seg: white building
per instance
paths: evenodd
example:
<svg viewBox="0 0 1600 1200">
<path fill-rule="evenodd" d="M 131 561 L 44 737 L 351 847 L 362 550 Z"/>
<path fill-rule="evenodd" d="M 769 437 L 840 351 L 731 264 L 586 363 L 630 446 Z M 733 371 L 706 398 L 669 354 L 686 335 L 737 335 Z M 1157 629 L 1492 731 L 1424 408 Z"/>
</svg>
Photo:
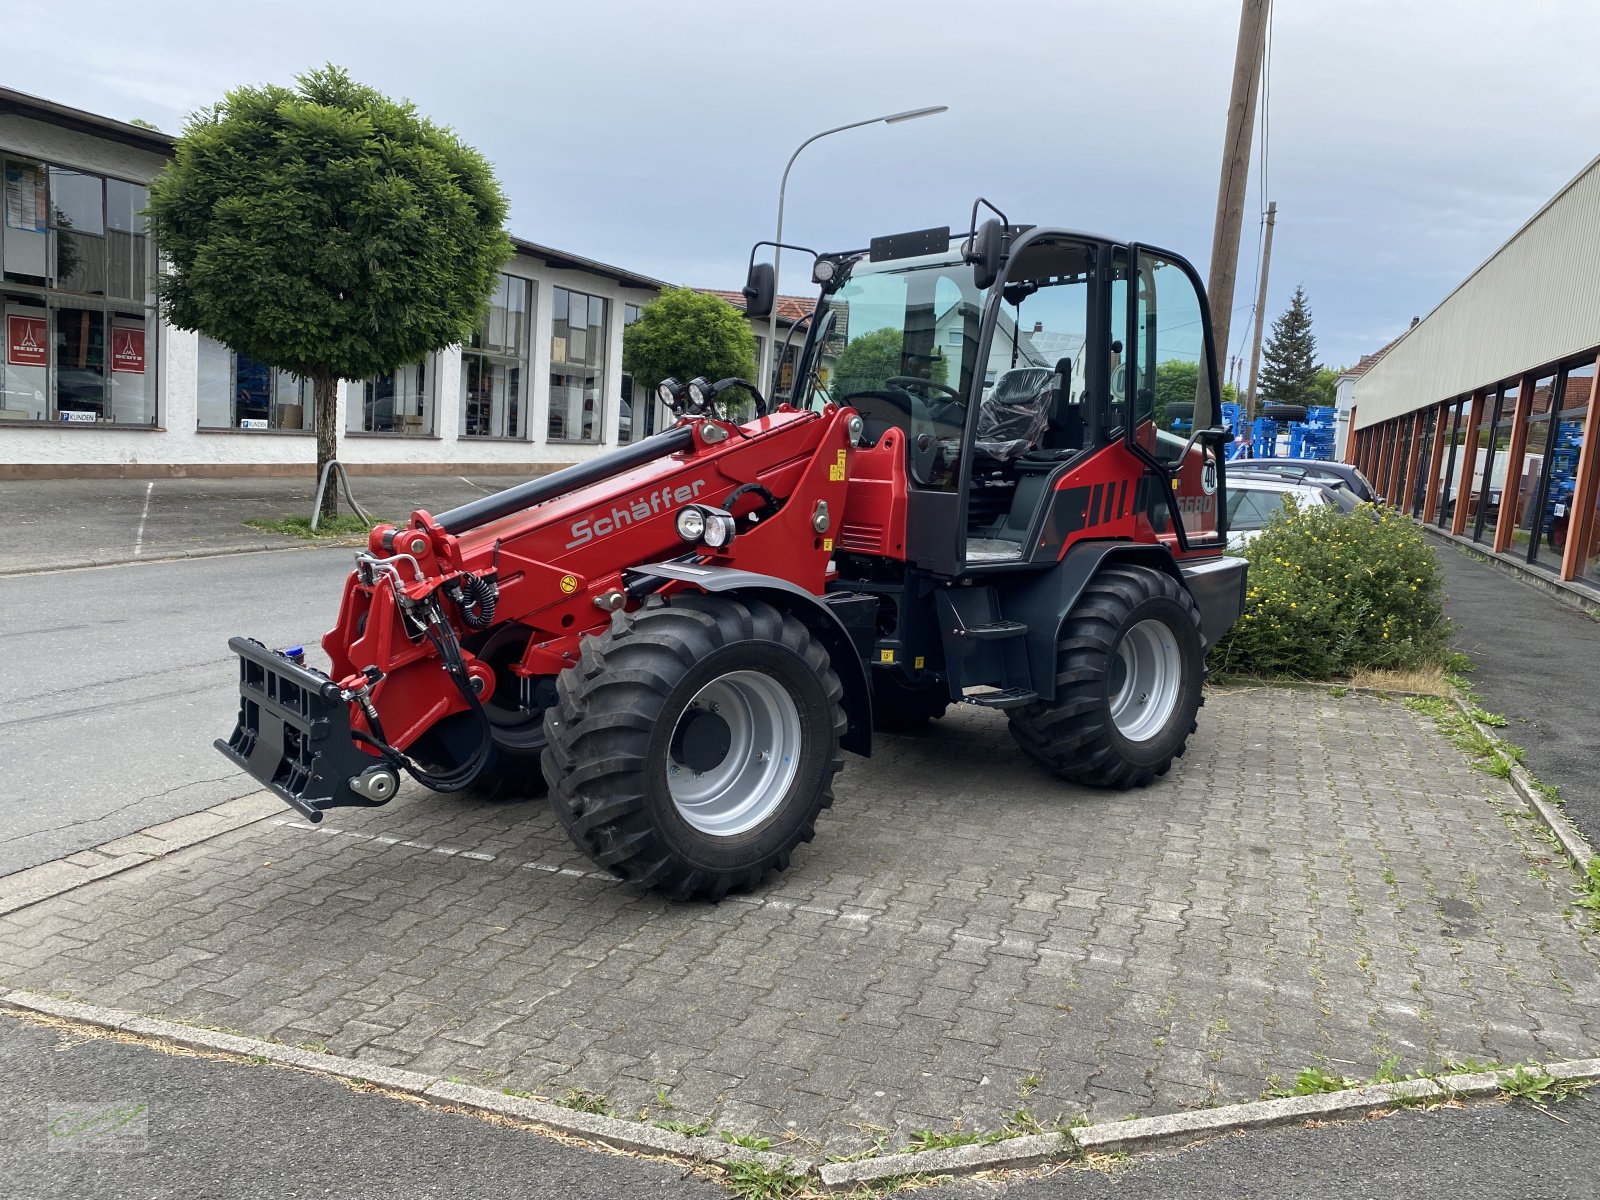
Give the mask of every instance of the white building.
<svg viewBox="0 0 1600 1200">
<path fill-rule="evenodd" d="M 173 140 L 166 135 L 0 88 L 0 297 L 7 345 L 0 359 L 0 478 L 113 475 L 300 474 L 316 461 L 310 384 L 196 334 L 174 329 L 159 320 L 154 301 L 155 250 L 144 229 L 145 186 L 169 159 Z M 516 253 L 506 265 L 490 318 L 473 340 L 376 379 L 344 382 L 339 391 L 340 457 L 352 471 L 490 472 L 575 462 L 663 427 L 655 403 L 635 411 L 633 382 L 622 371 L 622 330 L 665 285 L 650 277 L 515 238 Z"/>
</svg>

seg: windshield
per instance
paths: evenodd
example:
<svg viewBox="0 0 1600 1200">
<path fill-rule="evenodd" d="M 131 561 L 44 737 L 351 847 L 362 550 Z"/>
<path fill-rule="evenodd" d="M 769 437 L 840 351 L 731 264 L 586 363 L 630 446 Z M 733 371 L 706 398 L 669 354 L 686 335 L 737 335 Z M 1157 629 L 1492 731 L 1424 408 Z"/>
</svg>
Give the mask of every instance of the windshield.
<svg viewBox="0 0 1600 1200">
<path fill-rule="evenodd" d="M 979 369 L 978 350 L 985 292 L 973 286 L 973 268 L 953 252 L 876 264 L 857 262 L 846 284 L 821 301 L 802 403 L 814 408 L 828 402 L 856 407 L 868 425 L 901 426 L 931 449 L 913 459 L 913 475 L 924 485 L 953 488 L 973 373 Z"/>
</svg>

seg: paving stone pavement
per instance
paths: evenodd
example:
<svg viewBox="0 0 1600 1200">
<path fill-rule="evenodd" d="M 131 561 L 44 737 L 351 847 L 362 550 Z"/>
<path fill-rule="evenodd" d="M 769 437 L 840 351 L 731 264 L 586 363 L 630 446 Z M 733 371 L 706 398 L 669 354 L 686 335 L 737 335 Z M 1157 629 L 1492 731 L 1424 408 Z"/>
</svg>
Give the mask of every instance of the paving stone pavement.
<svg viewBox="0 0 1600 1200">
<path fill-rule="evenodd" d="M 1064 786 L 1020 758 L 996 713 L 957 710 L 921 739 L 883 737 L 873 760 L 851 760 L 815 842 L 761 892 L 715 905 L 671 904 L 598 875 L 568 843 L 541 800 L 494 805 L 411 791 L 382 810 L 337 810 L 315 831 L 288 812 L 0 919 L 0 982 L 556 1098 L 573 1089 L 604 1094 L 616 1112 L 792 1138 L 833 1154 L 902 1143 L 917 1128 L 995 1129 L 1023 1104 L 1043 1121 L 1085 1112 L 1096 1121 L 1252 1098 L 1306 1066 L 1363 1077 L 1392 1055 L 1404 1071 L 1462 1060 L 1556 1060 L 1595 1053 L 1596 946 L 1565 911 L 1573 875 L 1531 831 L 1508 784 L 1474 771 L 1427 720 L 1393 701 L 1266 688 L 1212 694 L 1187 756 L 1152 789 L 1117 795 Z"/>
</svg>

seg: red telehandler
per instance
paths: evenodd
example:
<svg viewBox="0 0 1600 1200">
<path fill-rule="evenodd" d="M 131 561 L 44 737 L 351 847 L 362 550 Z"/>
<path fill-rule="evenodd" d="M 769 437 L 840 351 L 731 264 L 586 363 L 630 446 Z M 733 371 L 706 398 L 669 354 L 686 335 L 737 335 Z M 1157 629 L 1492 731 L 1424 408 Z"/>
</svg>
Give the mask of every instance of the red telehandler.
<svg viewBox="0 0 1600 1200">
<path fill-rule="evenodd" d="M 1015 225 L 981 199 L 965 234 L 941 228 L 877 238 L 865 250 L 813 255 L 820 300 L 795 363 L 793 394 L 772 406 L 746 380 L 663 382 L 657 396 L 677 420 L 662 434 L 444 513 L 375 528 L 346 583 L 337 625 L 323 638 L 330 674 L 306 666 L 302 654 L 232 638 L 242 669 L 237 727 L 217 748 L 314 823 L 331 807 L 385 804 L 406 775 L 441 793 L 474 787 L 528 793 L 543 787 L 571 839 L 604 869 L 677 898 L 716 898 L 784 869 L 831 799 L 844 751 L 869 755 L 874 728 L 915 732 L 956 702 L 1004 710 L 1021 750 L 1061 778 L 1102 788 L 1142 787 L 1167 771 L 1196 727 L 1207 649 L 1241 613 L 1246 564 L 1224 554 L 1226 503 L 1215 352 L 1202 285 L 1189 263 L 1169 252 L 1056 229 Z M 1162 430 L 1156 383 L 1195 380 L 1193 436 Z M 753 317 L 774 303 L 773 269 L 753 252 L 746 297 Z"/>
</svg>

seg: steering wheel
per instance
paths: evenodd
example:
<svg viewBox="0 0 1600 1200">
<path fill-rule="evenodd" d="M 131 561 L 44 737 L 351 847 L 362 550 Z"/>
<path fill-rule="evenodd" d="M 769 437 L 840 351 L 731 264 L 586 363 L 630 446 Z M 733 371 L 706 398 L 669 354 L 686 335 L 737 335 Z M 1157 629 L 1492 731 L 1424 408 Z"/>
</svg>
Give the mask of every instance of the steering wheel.
<svg viewBox="0 0 1600 1200">
<path fill-rule="evenodd" d="M 960 392 L 956 389 L 940 383 L 918 377 L 896 376 L 885 380 L 886 385 L 894 385 L 908 391 L 918 388 L 928 391 L 936 391 L 944 393 L 953 401 L 960 402 L 962 398 Z"/>
</svg>

